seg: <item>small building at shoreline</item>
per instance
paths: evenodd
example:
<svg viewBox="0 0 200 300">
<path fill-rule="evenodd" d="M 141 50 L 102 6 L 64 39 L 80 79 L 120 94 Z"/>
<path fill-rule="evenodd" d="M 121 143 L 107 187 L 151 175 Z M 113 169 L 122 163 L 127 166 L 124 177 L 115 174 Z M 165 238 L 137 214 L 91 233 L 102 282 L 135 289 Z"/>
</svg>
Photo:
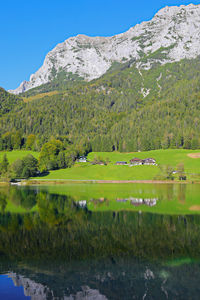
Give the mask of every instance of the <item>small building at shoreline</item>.
<svg viewBox="0 0 200 300">
<path fill-rule="evenodd" d="M 157 165 L 156 162 L 156 160 L 152 158 L 142 159 L 136 158 L 132 158 L 134 159 L 130 160 L 130 164 L 131 166 L 146 165 Z"/>
<path fill-rule="evenodd" d="M 123 161 L 118 161 L 120 162 L 116 162 L 115 165 L 127 165 L 127 162 Z"/>
<path fill-rule="evenodd" d="M 144 165 L 156 165 L 156 160 L 152 158 L 146 158 L 148 159 L 144 159 L 143 162 Z"/>
<path fill-rule="evenodd" d="M 80 156 L 78 160 L 78 162 L 82 162 L 83 163 L 87 162 L 87 158 L 84 156 Z"/>
<path fill-rule="evenodd" d="M 133 166 L 143 165 L 143 160 L 138 158 L 134 158 L 130 160 L 130 164 Z"/>
</svg>

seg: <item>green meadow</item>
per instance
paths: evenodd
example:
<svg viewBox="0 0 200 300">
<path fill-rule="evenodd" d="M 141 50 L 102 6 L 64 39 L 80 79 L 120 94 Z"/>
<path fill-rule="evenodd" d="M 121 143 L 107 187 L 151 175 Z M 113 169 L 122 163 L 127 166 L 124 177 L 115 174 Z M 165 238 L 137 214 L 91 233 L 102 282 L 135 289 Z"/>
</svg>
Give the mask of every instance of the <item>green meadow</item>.
<svg viewBox="0 0 200 300">
<path fill-rule="evenodd" d="M 145 152 L 126 153 L 112 152 L 93 152 L 88 154 L 88 163 L 77 163 L 71 168 L 63 169 L 52 171 L 46 176 L 35 178 L 42 180 L 117 180 L 121 181 L 126 180 L 152 180 L 156 178 L 156 176 L 160 174 L 159 166 L 118 166 L 114 164 L 118 161 L 124 161 L 129 162 L 132 158 L 137 157 L 142 159 L 147 158 L 155 158 L 158 165 L 171 165 L 176 171 L 176 166 L 180 163 L 184 164 L 186 174 L 188 180 L 200 180 L 200 158 L 192 158 L 187 155 L 190 154 L 200 153 L 200 150 L 169 149 L 165 150 L 157 150 Z M 4 154 L 6 154 L 9 161 L 11 163 L 17 159 L 21 159 L 28 154 L 31 154 L 38 159 L 39 155 L 39 152 L 13 150 L 15 151 L 4 151 L 0 152 L 0 162 L 2 159 Z M 109 161 L 108 165 L 91 165 L 91 161 L 99 157 L 104 160 Z"/>
<path fill-rule="evenodd" d="M 39 155 L 39 152 L 30 151 L 22 150 L 15 150 L 11 151 L 1 151 L 0 154 L 0 162 L 5 154 L 6 154 L 8 159 L 9 163 L 13 163 L 14 161 L 18 159 L 22 159 L 24 157 L 29 154 L 31 154 L 36 158 L 38 159 Z"/>
<path fill-rule="evenodd" d="M 188 154 L 195 153 L 200 153 L 200 150 L 195 150 L 175 149 L 169 149 L 165 150 L 156 150 L 144 152 L 125 153 L 113 152 L 110 153 L 106 152 L 98 153 L 93 152 L 88 155 L 88 160 L 93 160 L 96 155 L 96 157 L 100 156 L 104 159 L 109 158 L 109 159 L 113 165 L 116 161 L 125 161 L 129 162 L 130 160 L 131 159 L 135 157 L 143 159 L 148 158 L 152 158 L 156 159 L 157 164 L 163 165 L 167 165 L 168 164 L 174 167 L 175 167 L 180 163 L 184 163 L 185 168 L 186 172 L 195 173 L 200 173 L 200 158 L 195 159 L 193 158 L 188 157 Z"/>
<path fill-rule="evenodd" d="M 158 172 L 158 168 L 154 166 L 143 166 L 142 168 L 138 166 L 133 168 L 128 166 L 116 166 L 112 164 L 106 166 L 96 165 L 91 165 L 88 163 L 81 163 L 76 165 L 69 169 L 63 169 L 52 171 L 46 176 L 38 179 L 53 180 L 57 180 L 55 179 L 62 180 L 142 180 L 151 180 Z"/>
<path fill-rule="evenodd" d="M 118 161 L 124 161 L 129 162 L 131 158 L 137 157 L 142 159 L 147 158 L 155 158 L 158 165 L 170 165 L 176 169 L 176 166 L 180 163 L 184 163 L 185 169 L 186 174 L 187 172 L 187 179 L 194 180 L 199 178 L 198 174 L 200 174 L 200 158 L 194 158 L 188 157 L 188 154 L 195 153 L 199 153 L 200 150 L 194 150 L 174 149 L 169 149 L 167 150 L 157 150 L 145 152 L 128 153 L 110 152 L 98 152 L 100 153 L 93 152 L 88 155 L 88 163 L 77 163 L 71 168 L 67 169 L 63 169 L 52 171 L 46 176 L 38 179 L 47 180 L 116 180 L 153 180 L 159 174 L 160 170 L 158 166 L 136 166 L 132 167 L 128 166 L 117 166 L 114 164 Z M 109 160 L 108 165 L 91 165 L 90 162 L 96 157 L 100 157 L 105 160 Z"/>
</svg>

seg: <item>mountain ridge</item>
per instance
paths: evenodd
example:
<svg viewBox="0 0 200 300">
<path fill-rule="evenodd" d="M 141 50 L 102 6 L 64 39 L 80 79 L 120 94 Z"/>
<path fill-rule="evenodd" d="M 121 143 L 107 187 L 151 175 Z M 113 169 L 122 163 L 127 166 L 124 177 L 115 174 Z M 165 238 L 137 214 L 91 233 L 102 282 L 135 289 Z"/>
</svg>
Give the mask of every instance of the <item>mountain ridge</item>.
<svg viewBox="0 0 200 300">
<path fill-rule="evenodd" d="M 59 44 L 48 53 L 41 68 L 34 74 L 32 74 L 29 81 L 24 81 L 16 90 L 10 90 L 11 93 L 18 94 L 52 81 L 62 71 L 68 79 L 71 76 L 76 76 L 85 80 L 90 81 L 100 77 L 104 74 L 111 68 L 113 63 L 123 63 L 131 60 L 135 60 L 138 69 L 150 69 L 155 63 L 164 64 L 171 62 L 175 62 L 185 58 L 192 59 L 200 55 L 200 33 L 198 29 L 200 26 L 200 5 L 191 4 L 187 6 L 168 6 L 163 8 L 156 13 L 152 20 L 143 22 L 132 27 L 127 32 L 109 37 L 91 37 L 81 34 L 70 38 Z M 159 56 L 152 55 L 158 52 Z"/>
</svg>

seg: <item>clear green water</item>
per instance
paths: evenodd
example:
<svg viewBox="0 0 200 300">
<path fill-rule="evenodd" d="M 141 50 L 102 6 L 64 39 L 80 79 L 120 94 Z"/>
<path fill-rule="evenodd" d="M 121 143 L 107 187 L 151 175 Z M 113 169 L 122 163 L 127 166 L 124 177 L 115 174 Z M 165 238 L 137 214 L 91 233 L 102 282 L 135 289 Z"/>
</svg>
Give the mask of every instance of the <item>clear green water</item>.
<svg viewBox="0 0 200 300">
<path fill-rule="evenodd" d="M 0 299 L 36 299 L 33 295 L 42 299 L 199 299 L 200 289 L 199 285 L 200 275 L 200 185 L 161 184 L 157 185 L 149 184 L 75 184 L 69 185 L 18 187 L 0 187 L 0 274 Z"/>
<path fill-rule="evenodd" d="M 1 187 L 0 189 L 1 197 L 6 198 L 6 204 L 0 197 L 0 209 L 3 209 L 4 211 L 24 213 L 30 210 L 37 210 L 37 201 L 39 192 L 57 195 L 61 195 L 72 198 L 75 203 L 83 200 L 87 200 L 87 208 L 92 211 L 121 211 L 125 210 L 146 212 L 162 214 L 175 214 L 179 215 L 192 214 L 200 214 L 200 184 L 137 184 L 77 184 L 33 186 L 31 187 Z"/>
<path fill-rule="evenodd" d="M 57 185 L 45 187 L 40 187 L 40 189 L 53 193 L 72 196 L 76 201 L 87 200 L 88 208 L 93 211 L 104 211 L 108 210 L 113 211 L 127 210 L 166 214 L 200 214 L 200 185 L 188 184 L 123 184 L 81 184 L 77 185 Z"/>
</svg>

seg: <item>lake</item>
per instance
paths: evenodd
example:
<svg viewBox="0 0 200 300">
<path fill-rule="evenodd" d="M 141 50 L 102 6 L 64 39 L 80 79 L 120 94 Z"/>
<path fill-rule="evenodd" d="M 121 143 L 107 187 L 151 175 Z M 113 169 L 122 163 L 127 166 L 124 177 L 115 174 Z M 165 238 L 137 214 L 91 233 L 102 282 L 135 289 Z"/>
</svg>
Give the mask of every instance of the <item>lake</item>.
<svg viewBox="0 0 200 300">
<path fill-rule="evenodd" d="M 0 299 L 91 299 L 199 299 L 200 289 L 199 283 L 200 277 L 200 185 L 192 184 L 65 184 L 67 185 L 10 186 L 0 187 Z"/>
</svg>

